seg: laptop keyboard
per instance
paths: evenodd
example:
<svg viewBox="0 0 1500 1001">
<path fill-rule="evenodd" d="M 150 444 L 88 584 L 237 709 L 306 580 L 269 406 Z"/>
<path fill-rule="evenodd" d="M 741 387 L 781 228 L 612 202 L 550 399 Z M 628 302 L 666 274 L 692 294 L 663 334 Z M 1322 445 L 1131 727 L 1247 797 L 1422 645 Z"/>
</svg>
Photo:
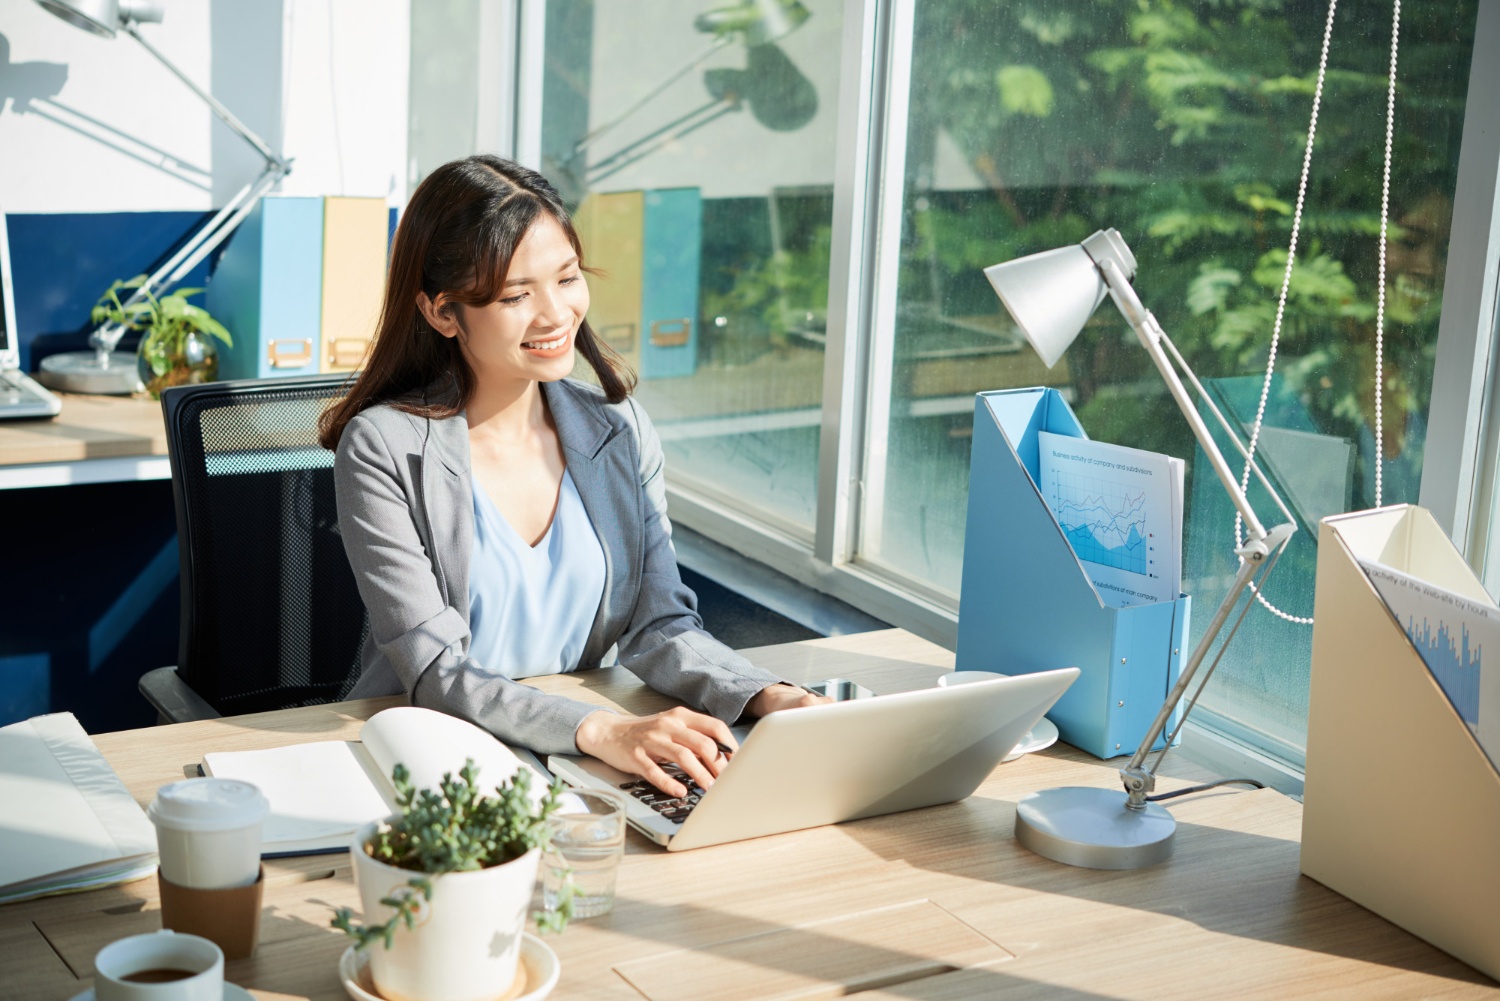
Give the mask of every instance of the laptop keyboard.
<svg viewBox="0 0 1500 1001">
<path fill-rule="evenodd" d="M 673 822 L 681 823 L 698 803 L 704 791 L 683 771 L 676 765 L 665 763 L 660 767 L 671 777 L 682 783 L 688 790 L 686 797 L 671 797 L 643 779 L 620 784 L 619 788 Z"/>
</svg>

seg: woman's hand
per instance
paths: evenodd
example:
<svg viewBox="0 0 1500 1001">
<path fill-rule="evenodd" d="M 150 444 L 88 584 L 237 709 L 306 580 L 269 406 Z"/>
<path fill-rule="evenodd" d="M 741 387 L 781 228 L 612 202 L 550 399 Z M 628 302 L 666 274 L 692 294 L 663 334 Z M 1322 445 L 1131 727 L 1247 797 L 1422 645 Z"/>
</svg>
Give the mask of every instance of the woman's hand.
<svg viewBox="0 0 1500 1001">
<path fill-rule="evenodd" d="M 687 789 L 663 770 L 661 763 L 675 763 L 705 791 L 728 763 L 728 758 L 720 745 L 733 752 L 737 745 L 728 727 L 719 719 L 680 707 L 641 718 L 600 711 L 587 716 L 577 730 L 575 739 L 579 750 L 625 772 L 640 776 L 670 796 L 686 796 Z"/>
<path fill-rule="evenodd" d="M 746 714 L 758 718 L 780 710 L 832 703 L 834 700 L 829 697 L 815 694 L 803 688 L 783 683 L 779 683 L 763 689 L 750 700 L 745 709 Z"/>
</svg>

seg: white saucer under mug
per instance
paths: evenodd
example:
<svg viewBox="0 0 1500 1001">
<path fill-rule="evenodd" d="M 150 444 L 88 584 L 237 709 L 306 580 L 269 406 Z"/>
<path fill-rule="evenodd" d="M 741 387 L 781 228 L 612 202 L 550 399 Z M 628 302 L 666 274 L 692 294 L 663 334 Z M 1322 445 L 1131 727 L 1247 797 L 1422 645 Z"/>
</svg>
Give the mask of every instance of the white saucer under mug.
<svg viewBox="0 0 1500 1001">
<path fill-rule="evenodd" d="M 254 997 L 248 990 L 226 981 L 223 985 L 223 1001 L 255 1001 Z M 92 987 L 70 999 L 70 1001 L 95 1001 L 96 996 Z"/>
<path fill-rule="evenodd" d="M 527 977 L 526 990 L 513 1001 L 540 1001 L 551 993 L 558 981 L 561 969 L 559 960 L 554 951 L 538 937 L 530 933 L 524 933 L 519 958 Z M 346 992 L 353 1001 L 385 1001 L 376 991 L 369 970 L 368 956 L 351 946 L 340 956 L 339 973 Z M 380 948 L 377 943 L 370 948 Z"/>
</svg>

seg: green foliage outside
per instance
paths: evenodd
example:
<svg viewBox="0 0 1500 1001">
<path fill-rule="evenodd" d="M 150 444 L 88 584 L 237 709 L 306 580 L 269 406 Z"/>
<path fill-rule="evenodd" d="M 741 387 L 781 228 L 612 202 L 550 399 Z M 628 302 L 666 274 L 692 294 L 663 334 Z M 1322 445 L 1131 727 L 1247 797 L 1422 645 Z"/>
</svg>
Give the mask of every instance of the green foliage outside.
<svg viewBox="0 0 1500 1001">
<path fill-rule="evenodd" d="M 904 310 L 924 302 L 948 316 L 976 311 L 988 291 L 977 276 L 989 264 L 1072 242 L 1105 225 L 1119 228 L 1141 261 L 1140 293 L 1204 378 L 1263 371 L 1285 264 L 1327 6 L 1286 0 L 1230 0 L 1049 3 L 982 0 L 926 0 L 917 11 L 907 171 L 909 189 L 901 296 Z M 1390 20 L 1389 4 L 1345 4 L 1335 24 L 1298 254 L 1283 322 L 1279 371 L 1323 432 L 1357 439 L 1359 426 L 1372 420 L 1374 325 Z M 1473 0 L 1452 4 L 1410 3 L 1403 5 L 1386 305 L 1387 422 L 1399 439 L 1406 411 L 1426 412 L 1475 10 Z M 1094 437 L 1191 455 L 1191 445 L 1161 398 L 1143 404 L 1164 428 L 1141 439 L 1141 408 L 1091 405 L 1102 388 L 1152 377 L 1119 318 L 1103 309 L 1070 354 L 1078 409 Z M 951 142 L 987 190 L 948 192 L 934 174 L 939 142 Z"/>
</svg>

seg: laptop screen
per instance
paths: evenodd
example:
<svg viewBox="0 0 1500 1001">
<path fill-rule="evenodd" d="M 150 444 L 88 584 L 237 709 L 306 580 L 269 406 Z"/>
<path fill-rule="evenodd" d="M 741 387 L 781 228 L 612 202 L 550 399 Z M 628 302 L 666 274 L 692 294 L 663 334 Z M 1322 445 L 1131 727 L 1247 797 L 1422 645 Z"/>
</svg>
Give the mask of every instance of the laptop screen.
<svg viewBox="0 0 1500 1001">
<path fill-rule="evenodd" d="M 15 326 L 14 295 L 13 291 L 8 233 L 4 211 L 0 208 L 0 362 L 5 362 L 6 356 L 15 353 L 17 349 L 13 341 L 13 333 Z"/>
</svg>

